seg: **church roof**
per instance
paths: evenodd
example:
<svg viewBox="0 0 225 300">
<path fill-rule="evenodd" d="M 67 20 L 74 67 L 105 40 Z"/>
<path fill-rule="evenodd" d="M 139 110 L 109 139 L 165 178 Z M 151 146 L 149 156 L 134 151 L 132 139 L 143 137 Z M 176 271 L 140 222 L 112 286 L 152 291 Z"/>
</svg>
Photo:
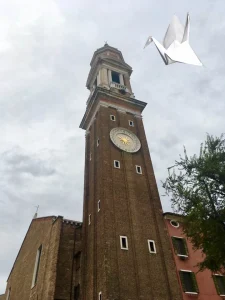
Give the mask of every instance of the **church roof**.
<svg viewBox="0 0 225 300">
<path fill-rule="evenodd" d="M 93 63 L 95 58 L 97 55 L 107 51 L 117 52 L 115 53 L 119 54 L 121 60 L 125 63 L 123 56 L 121 51 L 116 48 L 113 47 L 108 45 L 106 42 L 105 45 L 102 47 L 96 50 L 94 53 L 91 61 L 90 63 L 91 67 Z"/>
<path fill-rule="evenodd" d="M 96 50 L 93 55 L 92 59 L 90 63 L 91 67 L 87 80 L 86 85 L 87 88 L 90 88 L 90 83 L 92 76 L 96 73 L 97 67 L 101 62 L 109 63 L 110 65 L 114 65 L 122 69 L 126 70 L 129 74 L 129 76 L 132 72 L 132 67 L 126 63 L 124 59 L 121 51 L 116 48 L 110 46 L 106 43 L 104 46 Z"/>
</svg>

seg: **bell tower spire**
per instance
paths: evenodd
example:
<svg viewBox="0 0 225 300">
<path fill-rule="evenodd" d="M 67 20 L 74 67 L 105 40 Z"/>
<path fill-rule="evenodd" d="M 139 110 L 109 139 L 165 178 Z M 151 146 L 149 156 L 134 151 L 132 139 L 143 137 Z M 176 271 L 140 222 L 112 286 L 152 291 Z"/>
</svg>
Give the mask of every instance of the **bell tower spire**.
<svg viewBox="0 0 225 300">
<path fill-rule="evenodd" d="M 112 47 L 105 43 L 104 47 L 100 48 L 101 49 L 96 50 L 91 61 L 90 66 L 91 64 L 91 69 L 89 73 L 86 86 L 91 91 L 91 95 L 93 93 L 96 87 L 101 87 L 110 90 L 111 88 L 115 91 L 125 92 L 130 95 L 132 95 L 132 91 L 130 83 L 130 76 L 132 72 L 132 68 L 127 64 L 125 62 L 122 53 L 117 49 Z"/>
<path fill-rule="evenodd" d="M 83 246 L 81 296 L 81 300 L 178 300 L 182 299 L 166 228 L 162 214 L 162 210 L 142 120 L 142 112 L 147 104 L 134 98 L 130 82 L 132 69 L 124 60 L 122 53 L 117 49 L 106 44 L 101 48 L 96 50 L 91 61 L 91 68 L 87 81 L 87 87 L 90 91 L 90 95 L 87 101 L 86 111 L 81 122 L 80 127 L 86 131 L 84 202 L 83 211 Z"/>
</svg>

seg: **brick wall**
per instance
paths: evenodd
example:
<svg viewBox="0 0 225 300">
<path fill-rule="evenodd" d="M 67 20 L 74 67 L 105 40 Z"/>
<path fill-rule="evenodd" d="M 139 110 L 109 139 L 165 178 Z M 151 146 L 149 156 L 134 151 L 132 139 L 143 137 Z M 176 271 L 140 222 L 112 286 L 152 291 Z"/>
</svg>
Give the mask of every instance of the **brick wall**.
<svg viewBox="0 0 225 300">
<path fill-rule="evenodd" d="M 86 138 L 86 156 L 84 210 L 84 222 L 83 227 L 84 239 L 83 300 L 96 299 L 100 290 L 106 299 L 127 299 L 134 300 L 138 299 L 147 300 L 154 299 L 167 300 L 182 299 L 180 288 L 176 276 L 176 269 L 165 224 L 162 215 L 162 210 L 146 139 L 141 118 L 136 118 L 133 114 L 124 113 L 114 108 L 101 106 L 90 128 Z M 139 152 L 132 154 L 124 152 L 115 147 L 110 140 L 110 130 L 115 127 L 124 127 L 134 132 L 141 139 L 142 146 Z M 128 237 L 129 251 L 120 250 L 119 235 L 124 235 Z M 155 240 L 157 250 L 157 254 L 149 254 L 147 239 Z M 113 160 L 120 160 L 121 168 L 116 170 L 113 166 Z M 143 175 L 136 174 L 135 164 L 142 166 Z M 97 201 L 101 199 L 101 211 L 97 211 Z M 116 122 L 110 121 L 110 114 L 116 115 Z M 128 120 L 133 120 L 135 125 L 133 128 L 128 125 Z M 91 213 L 91 225 L 88 224 L 88 217 Z M 97 138 L 101 139 L 100 144 L 96 146 Z M 112 103 L 114 98 L 109 97 Z M 115 97 L 115 102 L 120 103 Z"/>
<path fill-rule="evenodd" d="M 78 263 L 77 254 L 81 253 L 82 228 L 81 223 L 67 220 L 63 220 L 63 217 L 47 217 L 43 218 L 37 218 L 32 221 L 19 252 L 8 280 L 6 291 L 11 287 L 10 300 L 53 300 L 57 299 L 70 300 L 74 298 L 74 287 L 80 283 L 80 268 L 78 268 Z M 40 264 L 36 285 L 31 288 L 37 249 L 42 245 Z M 0 296 L 0 300 L 5 300 L 4 296 Z"/>
<path fill-rule="evenodd" d="M 57 265 L 57 275 L 55 291 L 55 299 L 60 299 L 67 300 L 74 299 L 74 287 L 80 283 L 80 264 L 79 260 L 80 260 L 79 256 L 81 251 L 81 225 L 74 222 L 65 220 L 62 225 L 61 232 L 59 250 L 58 260 Z"/>
<path fill-rule="evenodd" d="M 10 300 L 16 300 L 20 299 L 27 300 L 35 300 L 40 299 L 45 300 L 53 300 L 54 298 L 55 281 L 56 273 L 56 266 L 58 251 L 61 224 L 62 222 L 62 218 L 45 217 L 47 218 L 37 218 L 32 221 L 16 259 L 12 270 L 8 279 L 6 291 L 11 287 Z M 42 249 L 38 276 L 36 285 L 31 289 L 34 268 L 37 251 L 41 244 L 42 245 Z"/>
</svg>

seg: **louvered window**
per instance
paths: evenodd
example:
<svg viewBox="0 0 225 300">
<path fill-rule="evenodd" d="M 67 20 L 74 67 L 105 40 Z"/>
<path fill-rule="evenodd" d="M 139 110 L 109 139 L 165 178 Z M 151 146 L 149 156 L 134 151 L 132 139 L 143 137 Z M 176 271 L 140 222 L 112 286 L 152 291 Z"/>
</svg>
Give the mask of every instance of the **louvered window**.
<svg viewBox="0 0 225 300">
<path fill-rule="evenodd" d="M 225 276 L 217 275 L 213 275 L 214 282 L 217 290 L 217 293 L 220 295 L 225 295 Z"/>
<path fill-rule="evenodd" d="M 180 277 L 183 289 L 184 292 L 187 293 L 197 294 L 198 292 L 198 287 L 195 275 L 193 272 L 189 271 L 182 271 L 181 269 L 180 273 Z"/>
<path fill-rule="evenodd" d="M 186 240 L 183 238 L 176 237 L 172 237 L 172 239 L 175 251 L 177 255 L 182 256 L 188 256 L 188 250 Z"/>
</svg>

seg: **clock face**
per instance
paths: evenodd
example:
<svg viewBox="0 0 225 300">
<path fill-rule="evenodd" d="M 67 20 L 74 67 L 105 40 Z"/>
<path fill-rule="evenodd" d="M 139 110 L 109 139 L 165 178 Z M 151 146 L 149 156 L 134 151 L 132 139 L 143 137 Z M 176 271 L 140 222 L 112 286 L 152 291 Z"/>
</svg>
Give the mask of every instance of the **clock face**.
<svg viewBox="0 0 225 300">
<path fill-rule="evenodd" d="M 136 135 L 132 132 L 124 128 L 118 127 L 117 128 L 113 128 L 110 132 L 110 137 L 112 142 L 119 148 L 124 151 L 132 153 L 136 152 L 140 149 L 141 145 L 140 141 Z"/>
</svg>

